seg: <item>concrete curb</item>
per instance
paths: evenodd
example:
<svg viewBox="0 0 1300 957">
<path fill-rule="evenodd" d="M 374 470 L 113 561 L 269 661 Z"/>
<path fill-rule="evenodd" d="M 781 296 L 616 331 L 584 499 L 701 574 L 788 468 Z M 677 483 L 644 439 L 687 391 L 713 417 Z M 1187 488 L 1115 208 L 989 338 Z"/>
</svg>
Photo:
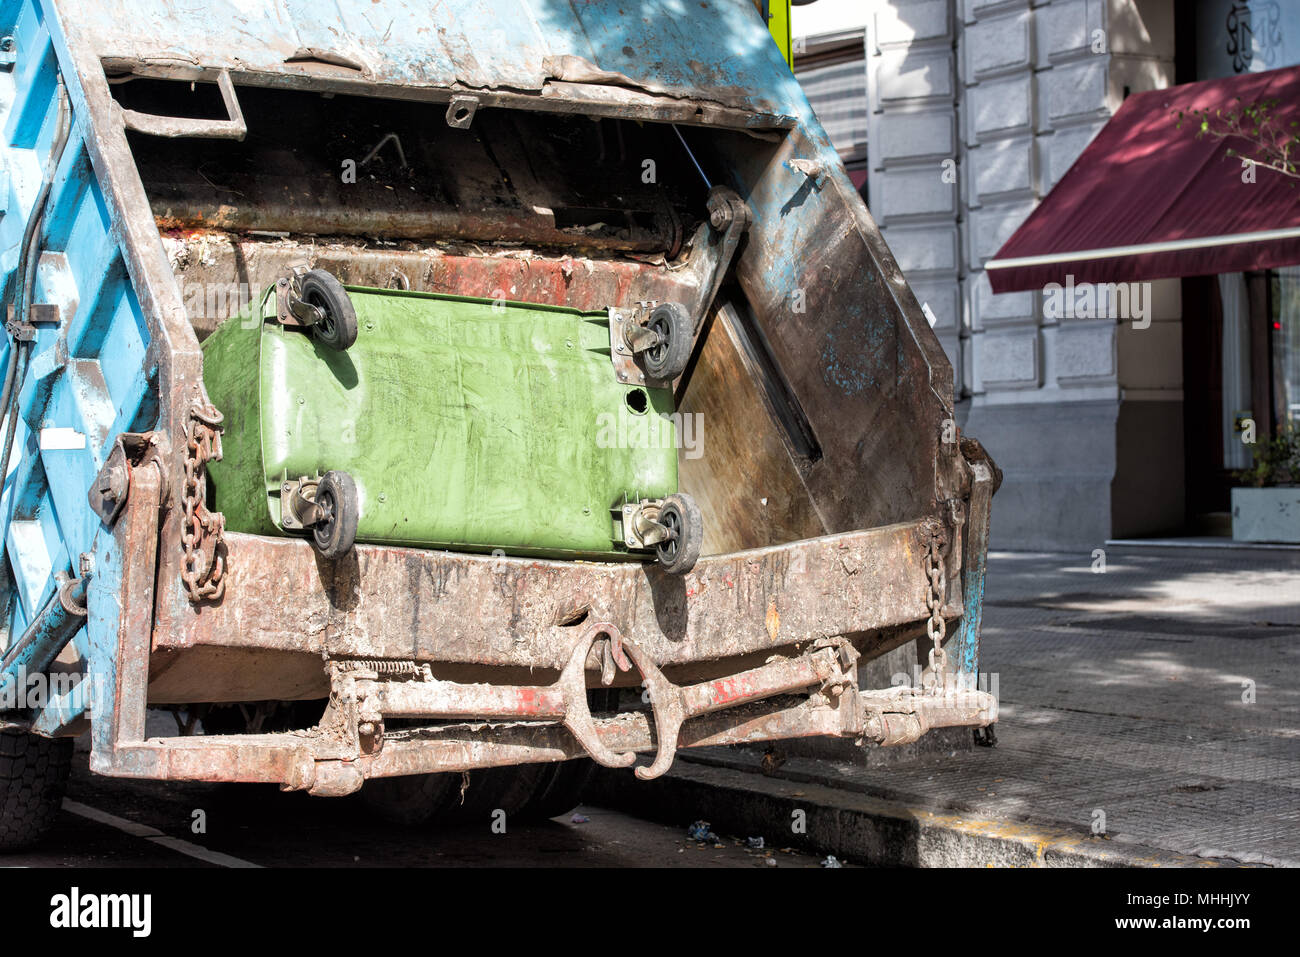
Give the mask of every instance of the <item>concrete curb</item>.
<svg viewBox="0 0 1300 957">
<path fill-rule="evenodd" d="M 793 782 L 723 767 L 707 766 L 679 760 L 665 776 L 650 782 L 637 781 L 627 770 L 600 769 L 588 793 L 588 801 L 670 824 L 686 825 L 698 819 L 708 820 L 715 830 L 738 836 L 763 836 L 769 847 L 790 846 L 832 855 L 850 863 L 889 867 L 1055 866 L 1076 867 L 1204 867 L 1239 866 L 1237 862 L 1197 858 L 1056 828 L 927 810 L 813 783 Z M 803 833 L 794 829 L 802 811 Z"/>
</svg>

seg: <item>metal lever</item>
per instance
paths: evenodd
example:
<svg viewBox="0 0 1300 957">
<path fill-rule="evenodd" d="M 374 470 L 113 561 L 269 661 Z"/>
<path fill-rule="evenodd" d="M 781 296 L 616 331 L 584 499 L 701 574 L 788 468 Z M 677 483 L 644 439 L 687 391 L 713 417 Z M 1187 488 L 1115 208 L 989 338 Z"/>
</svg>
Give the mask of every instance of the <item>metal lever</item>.
<svg viewBox="0 0 1300 957">
<path fill-rule="evenodd" d="M 229 72 L 223 69 L 217 75 L 217 83 L 230 119 L 220 120 L 160 116 L 126 109 L 115 103 L 125 128 L 149 135 L 173 138 L 188 137 L 243 140 L 247 133 L 247 128 Z"/>
<path fill-rule="evenodd" d="M 692 312 L 694 319 L 694 334 L 698 336 L 704 320 L 715 299 L 736 252 L 740 237 L 749 227 L 752 218 L 748 207 L 736 192 L 724 186 L 715 186 L 709 190 L 707 205 L 712 229 L 722 234 L 717 243 L 717 251 L 713 258 L 711 275 L 708 282 L 701 285 L 701 293 Z"/>
<path fill-rule="evenodd" d="M 840 683 L 854 688 L 854 678 L 842 671 L 839 649 L 835 647 L 824 647 L 795 659 L 779 659 L 743 672 L 689 686 L 681 686 L 672 682 L 641 648 L 625 637 L 618 644 L 639 670 L 649 693 L 658 750 L 651 765 L 636 768 L 634 773 L 640 780 L 652 780 L 666 772 L 674 761 L 681 726 L 688 719 L 776 695 L 801 690 L 815 685 Z"/>
</svg>

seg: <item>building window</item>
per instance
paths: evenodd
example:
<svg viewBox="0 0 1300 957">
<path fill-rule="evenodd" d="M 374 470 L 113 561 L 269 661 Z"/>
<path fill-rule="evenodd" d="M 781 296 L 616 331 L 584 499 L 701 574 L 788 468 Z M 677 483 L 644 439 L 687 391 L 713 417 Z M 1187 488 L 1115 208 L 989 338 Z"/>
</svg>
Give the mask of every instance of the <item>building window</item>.
<svg viewBox="0 0 1300 957">
<path fill-rule="evenodd" d="M 867 158 L 867 116 L 865 42 L 863 29 L 840 33 L 798 38 L 795 44 L 794 71 L 818 118 L 846 166 L 852 169 L 859 164 L 865 173 Z"/>
</svg>

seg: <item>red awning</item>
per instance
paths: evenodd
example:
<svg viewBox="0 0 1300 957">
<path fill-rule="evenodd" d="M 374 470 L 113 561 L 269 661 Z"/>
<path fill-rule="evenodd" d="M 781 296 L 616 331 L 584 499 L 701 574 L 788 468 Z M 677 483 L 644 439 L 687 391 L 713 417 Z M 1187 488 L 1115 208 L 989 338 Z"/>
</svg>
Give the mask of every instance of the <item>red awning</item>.
<svg viewBox="0 0 1300 957">
<path fill-rule="evenodd" d="M 1258 166 L 1254 171 L 1255 182 L 1244 182 L 1242 160 L 1226 154 L 1233 148 L 1252 157 L 1257 153 L 1244 140 L 1197 136 L 1199 122 L 1189 117 L 1194 109 L 1231 110 L 1262 101 L 1276 100 L 1273 126 L 1294 138 L 1300 121 L 1300 66 L 1178 86 L 1131 95 L 1037 208 L 985 266 L 995 293 L 1042 288 L 1051 283 L 1116 282 L 1219 273 L 1300 264 L 1300 180 Z M 1190 115 L 1179 130 L 1177 111 Z M 1291 156 L 1300 160 L 1299 142 Z"/>
</svg>

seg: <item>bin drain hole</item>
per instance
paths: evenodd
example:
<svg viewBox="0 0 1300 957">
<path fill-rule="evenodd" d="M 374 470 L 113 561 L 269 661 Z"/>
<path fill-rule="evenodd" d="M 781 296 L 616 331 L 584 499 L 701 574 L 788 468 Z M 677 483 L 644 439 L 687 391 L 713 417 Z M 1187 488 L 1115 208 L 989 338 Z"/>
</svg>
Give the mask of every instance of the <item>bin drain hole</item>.
<svg viewBox="0 0 1300 957">
<path fill-rule="evenodd" d="M 645 414 L 649 407 L 648 395 L 644 390 L 638 389 L 632 389 L 626 393 L 625 400 L 627 405 L 632 412 L 636 414 Z"/>
</svg>

